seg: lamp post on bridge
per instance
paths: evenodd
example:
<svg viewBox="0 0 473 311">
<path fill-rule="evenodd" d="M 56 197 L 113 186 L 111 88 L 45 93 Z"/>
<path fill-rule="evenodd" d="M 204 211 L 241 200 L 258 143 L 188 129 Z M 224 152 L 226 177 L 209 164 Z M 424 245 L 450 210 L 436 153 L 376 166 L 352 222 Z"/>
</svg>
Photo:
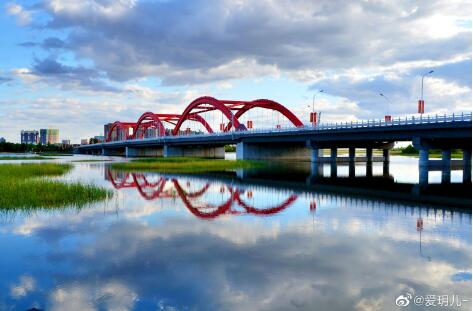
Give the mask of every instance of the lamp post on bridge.
<svg viewBox="0 0 473 311">
<path fill-rule="evenodd" d="M 389 99 L 382 93 L 379 93 L 379 95 L 385 99 L 387 103 L 387 112 L 385 116 L 385 122 L 389 122 L 393 119 L 392 118 L 390 114 L 390 108 L 389 110 L 390 103 Z"/>
<path fill-rule="evenodd" d="M 434 71 L 435 70 L 430 70 L 430 71 L 423 74 L 421 80 L 421 98 L 418 102 L 418 113 L 423 114 L 424 112 L 425 104 L 423 96 L 424 80 L 424 78 L 428 75 L 432 74 Z"/>
<path fill-rule="evenodd" d="M 315 111 L 315 98 L 317 93 L 314 93 L 313 97 L 312 108 L 312 112 L 310 114 L 310 122 L 314 128 L 317 122 L 317 113 Z M 318 93 L 326 93 L 326 91 L 322 89 L 320 89 Z"/>
</svg>

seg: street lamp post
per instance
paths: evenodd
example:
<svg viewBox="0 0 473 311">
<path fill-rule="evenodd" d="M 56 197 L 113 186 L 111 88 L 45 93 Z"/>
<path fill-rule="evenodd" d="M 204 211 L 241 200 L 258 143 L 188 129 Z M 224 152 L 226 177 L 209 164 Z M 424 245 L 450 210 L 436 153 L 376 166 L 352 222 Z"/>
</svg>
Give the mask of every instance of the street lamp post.
<svg viewBox="0 0 473 311">
<path fill-rule="evenodd" d="M 425 76 L 426 76 L 433 73 L 434 71 L 435 70 L 430 70 L 422 75 L 421 82 L 421 98 L 418 103 L 418 113 L 423 114 L 424 112 L 425 105 L 423 96 L 424 80 Z"/>
<path fill-rule="evenodd" d="M 317 93 L 314 93 L 313 97 L 312 108 L 312 112 L 310 116 L 310 121 L 312 124 L 312 126 L 315 126 L 317 121 L 317 117 L 315 111 L 315 98 Z M 318 93 L 325 93 L 325 90 L 321 89 Z"/>
<path fill-rule="evenodd" d="M 387 112 L 385 116 L 385 121 L 391 121 L 391 116 L 389 112 L 390 112 L 389 105 L 390 107 L 389 103 L 390 103 L 388 98 L 383 93 L 379 93 L 379 95 L 385 99 L 387 103 Z"/>
</svg>

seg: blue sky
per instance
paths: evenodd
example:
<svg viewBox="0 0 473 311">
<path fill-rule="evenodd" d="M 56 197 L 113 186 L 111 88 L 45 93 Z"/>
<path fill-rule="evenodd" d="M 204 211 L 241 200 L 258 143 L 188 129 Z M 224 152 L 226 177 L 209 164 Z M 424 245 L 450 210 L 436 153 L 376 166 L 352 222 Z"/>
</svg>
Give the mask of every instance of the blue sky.
<svg viewBox="0 0 473 311">
<path fill-rule="evenodd" d="M 221 98 L 250 100 L 261 98 L 273 99 L 287 106 L 306 122 L 314 93 L 323 88 L 327 92 L 316 97 L 316 110 L 322 112 L 323 121 L 330 122 L 383 117 L 387 112 L 387 102 L 379 96 L 380 91 L 389 98 L 389 112 L 397 117 L 416 113 L 416 102 L 420 95 L 420 76 L 433 68 L 434 73 L 425 80 L 426 113 L 471 112 L 471 1 L 308 1 L 304 0 L 220 1 L 201 0 L 193 1 L 176 0 L 162 1 L 138 0 L 39 0 L 2 2 L 0 9 L 0 118 L 0 135 L 11 141 L 19 141 L 20 129 L 59 128 L 61 138 L 75 141 L 102 133 L 104 123 L 119 120 L 134 121 L 145 111 L 160 113 L 179 113 L 195 98 L 205 95 Z"/>
</svg>

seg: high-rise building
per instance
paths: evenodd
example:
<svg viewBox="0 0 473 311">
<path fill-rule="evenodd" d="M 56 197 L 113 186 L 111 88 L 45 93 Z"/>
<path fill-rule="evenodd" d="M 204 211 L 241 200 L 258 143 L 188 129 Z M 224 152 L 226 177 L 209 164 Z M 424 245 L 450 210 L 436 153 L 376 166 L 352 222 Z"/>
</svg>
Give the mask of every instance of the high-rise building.
<svg viewBox="0 0 473 311">
<path fill-rule="evenodd" d="M 67 145 L 65 146 L 71 145 L 71 143 L 69 139 L 63 139 L 62 141 L 62 145 Z"/>
<path fill-rule="evenodd" d="M 110 127 L 114 124 L 112 123 L 108 123 L 104 125 L 104 135 L 105 139 L 107 138 L 109 131 Z"/>
<path fill-rule="evenodd" d="M 39 140 L 39 132 L 36 130 L 22 130 L 21 133 L 21 143 L 24 144 L 38 144 Z"/>
<path fill-rule="evenodd" d="M 88 145 L 89 143 L 89 139 L 81 139 L 81 145 Z"/>
<path fill-rule="evenodd" d="M 49 144 L 58 144 L 59 142 L 59 129 L 40 129 L 40 143 L 44 145 Z"/>
<path fill-rule="evenodd" d="M 0 143 L 5 143 L 6 141 L 7 140 L 3 137 L 0 137 Z"/>
</svg>

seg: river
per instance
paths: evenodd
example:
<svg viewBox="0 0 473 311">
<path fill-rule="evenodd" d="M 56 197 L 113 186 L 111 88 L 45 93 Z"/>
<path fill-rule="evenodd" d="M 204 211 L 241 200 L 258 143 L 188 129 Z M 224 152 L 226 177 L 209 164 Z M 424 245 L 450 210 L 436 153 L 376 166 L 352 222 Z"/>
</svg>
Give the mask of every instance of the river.
<svg viewBox="0 0 473 311">
<path fill-rule="evenodd" d="M 126 173 L 111 170 L 109 162 L 74 163 L 74 170 L 60 179 L 90 182 L 112 189 L 116 193 L 112 199 L 82 209 L 42 210 L 31 212 L 1 212 L 0 243 L 3 251 L 0 257 L 0 310 L 26 310 L 34 307 L 41 310 L 402 310 L 430 310 L 428 303 L 435 301 L 437 310 L 471 310 L 471 272 L 472 268 L 471 225 L 471 187 L 461 186 L 462 171 L 452 171 L 452 185 L 440 185 L 440 172 L 430 172 L 431 186 L 418 187 L 417 159 L 392 156 L 389 172 L 383 171 L 382 163 L 373 163 L 372 177 L 366 177 L 365 165 L 357 164 L 354 177 L 349 178 L 348 166 L 338 166 L 338 178 L 330 178 L 330 165 L 325 165 L 320 177 L 312 178 L 310 164 L 274 164 L 267 169 L 196 175 L 165 174 L 136 172 Z M 65 162 L 92 157 L 74 155 L 56 161 Z"/>
</svg>

